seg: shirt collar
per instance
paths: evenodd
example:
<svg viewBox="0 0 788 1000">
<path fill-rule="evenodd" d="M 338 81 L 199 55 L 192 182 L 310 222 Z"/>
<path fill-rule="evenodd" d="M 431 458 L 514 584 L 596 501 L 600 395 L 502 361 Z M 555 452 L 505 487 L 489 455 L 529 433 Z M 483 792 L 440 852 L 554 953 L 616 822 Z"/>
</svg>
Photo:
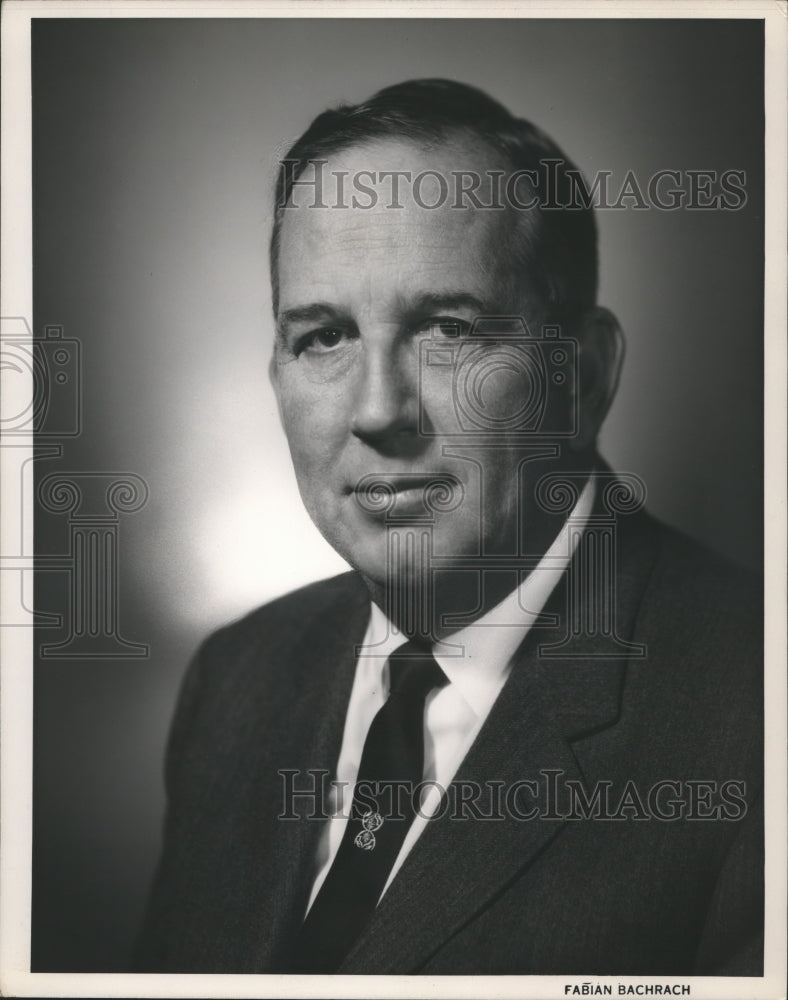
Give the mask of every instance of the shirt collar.
<svg viewBox="0 0 788 1000">
<path fill-rule="evenodd" d="M 486 715 L 508 676 L 513 655 L 522 643 L 569 564 L 590 516 L 595 496 L 595 481 L 592 475 L 586 483 L 576 505 L 550 547 L 537 565 L 508 596 L 478 619 L 433 646 L 433 655 L 471 710 L 480 718 Z M 386 658 L 407 639 L 373 602 L 363 655 L 375 657 L 381 670 Z"/>
</svg>

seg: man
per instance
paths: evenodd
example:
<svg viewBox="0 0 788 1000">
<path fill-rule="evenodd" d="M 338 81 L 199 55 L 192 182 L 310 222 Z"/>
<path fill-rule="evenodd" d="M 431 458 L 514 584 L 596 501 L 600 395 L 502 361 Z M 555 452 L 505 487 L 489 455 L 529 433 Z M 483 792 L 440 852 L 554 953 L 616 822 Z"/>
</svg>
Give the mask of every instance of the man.
<svg viewBox="0 0 788 1000">
<path fill-rule="evenodd" d="M 763 921 L 760 609 L 757 584 L 641 511 L 646 492 L 635 476 L 614 477 L 596 453 L 596 437 L 616 389 L 623 344 L 614 316 L 596 305 L 596 233 L 592 209 L 577 170 L 549 138 L 472 87 L 426 79 L 388 88 L 364 104 L 321 114 L 288 152 L 279 179 L 271 252 L 277 342 L 270 370 L 302 497 L 314 522 L 354 571 L 274 601 L 207 640 L 186 677 L 171 735 L 167 764 L 168 810 L 164 850 L 139 946 L 139 969 L 177 972 L 616 974 L 761 974 Z"/>
</svg>

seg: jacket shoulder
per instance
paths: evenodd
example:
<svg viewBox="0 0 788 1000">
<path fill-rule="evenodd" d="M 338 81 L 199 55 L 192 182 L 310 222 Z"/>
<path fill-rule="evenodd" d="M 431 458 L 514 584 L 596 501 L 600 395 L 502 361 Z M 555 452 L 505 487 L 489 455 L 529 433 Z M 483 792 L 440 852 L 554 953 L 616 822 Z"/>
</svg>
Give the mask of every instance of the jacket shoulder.
<svg viewBox="0 0 788 1000">
<path fill-rule="evenodd" d="M 740 763 L 746 758 L 752 761 L 753 773 L 760 770 L 763 696 L 763 637 L 762 582 L 758 575 L 743 569 L 672 528 L 658 524 L 657 553 L 652 572 L 641 602 L 634 635 L 647 651 L 644 659 L 629 663 L 629 676 L 634 687 L 640 686 L 661 704 L 661 739 L 669 729 L 681 735 L 675 743 L 690 746 L 692 732 L 698 736 L 695 751 L 699 759 L 712 749 L 719 761 L 728 753 Z"/>
<path fill-rule="evenodd" d="M 273 643 L 278 647 L 301 636 L 309 623 L 319 623 L 343 610 L 356 610 L 369 602 L 369 595 L 359 575 L 353 571 L 309 584 L 276 598 L 212 633 L 202 644 L 199 655 L 209 658 L 219 652 L 224 658 L 234 650 L 238 651 L 263 644 L 268 648 Z"/>
<path fill-rule="evenodd" d="M 201 755 L 205 746 L 220 738 L 229 720 L 240 720 L 250 715 L 255 704 L 269 703 L 275 692 L 298 687 L 304 670 L 310 670 L 310 653 L 331 630 L 363 628 L 370 597 L 357 573 L 349 572 L 330 579 L 313 583 L 271 601 L 209 635 L 200 646 L 183 676 L 169 737 L 166 768 L 168 788 L 176 784 L 174 770 L 187 745 L 194 744 Z"/>
<path fill-rule="evenodd" d="M 762 619 L 762 581 L 759 575 L 737 564 L 679 531 L 657 521 L 657 557 L 650 587 L 652 599 L 658 600 L 661 605 L 669 605 L 673 614 L 692 618 L 696 626 L 703 622 L 713 622 L 721 629 L 760 626 Z"/>
</svg>

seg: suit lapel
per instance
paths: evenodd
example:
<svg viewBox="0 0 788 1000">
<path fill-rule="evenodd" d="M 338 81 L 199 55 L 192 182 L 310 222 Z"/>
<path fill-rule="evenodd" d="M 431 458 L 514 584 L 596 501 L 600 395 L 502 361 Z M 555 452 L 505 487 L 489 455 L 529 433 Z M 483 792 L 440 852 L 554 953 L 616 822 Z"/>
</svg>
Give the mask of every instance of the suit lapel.
<svg viewBox="0 0 788 1000">
<path fill-rule="evenodd" d="M 314 801 L 306 797 L 293 797 L 291 806 L 298 819 L 283 820 L 277 817 L 284 807 L 284 782 L 278 772 L 283 769 L 297 771 L 293 786 L 300 791 L 311 784 L 310 772 L 327 771 L 326 782 L 333 778 L 343 735 L 345 717 L 356 665 L 355 647 L 362 642 L 368 618 L 369 600 L 362 586 L 325 614 L 306 624 L 295 649 L 288 653 L 280 676 L 286 676 L 285 689 L 276 700 L 274 713 L 269 707 L 270 733 L 263 742 L 267 750 L 257 769 L 261 808 L 252 834 L 270 847 L 263 858 L 256 848 L 263 870 L 257 875 L 265 886 L 265 898 L 255 914 L 251 952 L 256 956 L 255 969 L 269 971 L 275 966 L 302 920 L 313 878 L 318 839 L 325 824 L 313 815 Z"/>
<path fill-rule="evenodd" d="M 566 824 L 559 808 L 551 813 L 545 793 L 549 772 L 560 772 L 560 778 L 577 780 L 588 790 L 587 770 L 592 770 L 596 743 L 619 719 L 626 664 L 622 659 L 606 659 L 606 636 L 590 637 L 586 659 L 544 659 L 538 648 L 561 639 L 560 632 L 533 629 L 522 646 L 509 679 L 452 783 L 475 782 L 485 788 L 494 779 L 507 789 L 524 780 L 537 781 L 541 811 L 539 817 L 525 821 L 504 806 L 504 820 L 452 820 L 450 811 L 429 823 L 378 906 L 367 929 L 338 971 L 345 973 L 416 973 L 435 950 L 485 907 L 505 885 L 534 861 Z M 623 639 L 631 634 L 636 613 L 654 558 L 654 533 L 647 518 L 637 515 L 633 527 L 638 536 L 638 545 L 624 545 L 617 581 L 616 614 L 618 633 Z M 557 589 L 545 611 L 558 612 L 565 601 L 565 589 Z M 528 796 L 517 801 L 523 811 L 536 802 Z M 570 588 L 574 562 L 565 584 Z"/>
</svg>

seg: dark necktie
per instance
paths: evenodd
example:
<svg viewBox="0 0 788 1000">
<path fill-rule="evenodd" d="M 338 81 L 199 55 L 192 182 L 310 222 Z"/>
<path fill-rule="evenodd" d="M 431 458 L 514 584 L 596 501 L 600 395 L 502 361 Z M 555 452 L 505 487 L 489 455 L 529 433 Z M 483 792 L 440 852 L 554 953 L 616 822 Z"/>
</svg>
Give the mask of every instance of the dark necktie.
<svg viewBox="0 0 788 1000">
<path fill-rule="evenodd" d="M 419 804 L 413 793 L 423 778 L 424 756 L 423 726 L 425 701 L 429 692 L 449 681 L 426 647 L 410 641 L 389 656 L 390 688 L 388 699 L 375 715 L 365 741 L 350 816 L 337 855 L 295 941 L 288 972 L 327 973 L 335 972 L 371 917 Z"/>
</svg>

